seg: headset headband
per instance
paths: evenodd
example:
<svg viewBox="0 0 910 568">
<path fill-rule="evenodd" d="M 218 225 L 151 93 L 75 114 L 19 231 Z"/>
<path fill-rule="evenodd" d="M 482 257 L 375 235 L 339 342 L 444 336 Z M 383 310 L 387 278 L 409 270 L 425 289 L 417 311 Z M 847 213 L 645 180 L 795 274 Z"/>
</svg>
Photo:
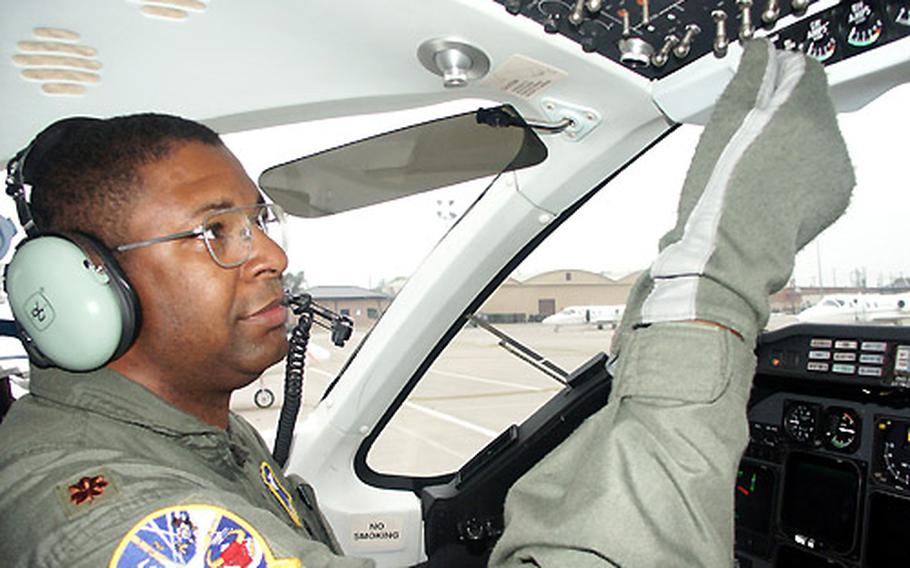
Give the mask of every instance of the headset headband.
<svg viewBox="0 0 910 568">
<path fill-rule="evenodd" d="M 25 193 L 25 186 L 30 185 L 36 168 L 40 167 L 49 151 L 78 129 L 100 122 L 100 119 L 88 117 L 71 117 L 56 121 L 42 131 L 24 148 L 17 153 L 7 164 L 6 193 L 13 198 L 16 204 L 17 215 L 22 226 L 28 236 L 33 236 L 38 233 L 38 229 L 35 225 Z"/>
</svg>

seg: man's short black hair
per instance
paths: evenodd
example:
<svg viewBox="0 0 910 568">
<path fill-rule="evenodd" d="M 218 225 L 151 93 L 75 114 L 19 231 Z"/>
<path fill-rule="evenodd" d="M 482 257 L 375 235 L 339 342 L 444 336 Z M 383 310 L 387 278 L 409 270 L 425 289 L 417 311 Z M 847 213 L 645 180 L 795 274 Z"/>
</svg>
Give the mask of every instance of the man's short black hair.
<svg viewBox="0 0 910 568">
<path fill-rule="evenodd" d="M 139 170 L 143 166 L 165 158 L 181 143 L 198 142 L 213 145 L 224 145 L 216 132 L 201 124 L 177 116 L 148 113 L 102 119 L 71 119 L 51 125 L 37 136 L 24 162 L 23 177 L 32 187 L 31 210 L 38 230 L 75 231 L 91 234 L 111 248 L 128 240 L 125 225 L 135 197 L 140 194 L 142 182 Z"/>
</svg>

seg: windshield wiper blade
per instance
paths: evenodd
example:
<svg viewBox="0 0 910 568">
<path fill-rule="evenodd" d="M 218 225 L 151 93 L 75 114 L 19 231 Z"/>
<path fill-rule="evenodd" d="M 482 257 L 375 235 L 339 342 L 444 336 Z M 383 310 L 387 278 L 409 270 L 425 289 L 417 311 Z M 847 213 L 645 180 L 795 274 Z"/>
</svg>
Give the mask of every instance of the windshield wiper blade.
<svg viewBox="0 0 910 568">
<path fill-rule="evenodd" d="M 467 320 L 482 328 L 500 339 L 498 344 L 505 350 L 534 367 L 538 370 L 557 381 L 563 385 L 568 385 L 567 379 L 568 373 L 551 361 L 483 320 L 473 315 L 468 315 Z"/>
</svg>

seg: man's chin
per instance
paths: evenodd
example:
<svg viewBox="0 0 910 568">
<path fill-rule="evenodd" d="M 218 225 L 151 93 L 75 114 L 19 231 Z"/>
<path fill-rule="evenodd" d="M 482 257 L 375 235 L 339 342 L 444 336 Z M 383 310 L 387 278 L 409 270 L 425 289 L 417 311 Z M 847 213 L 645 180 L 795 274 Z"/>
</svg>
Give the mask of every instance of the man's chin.
<svg viewBox="0 0 910 568">
<path fill-rule="evenodd" d="M 287 357 L 289 346 L 283 332 L 277 339 L 266 342 L 262 342 L 253 349 L 248 349 L 241 365 L 246 375 L 254 377 L 249 381 L 252 382 L 267 370 Z"/>
</svg>

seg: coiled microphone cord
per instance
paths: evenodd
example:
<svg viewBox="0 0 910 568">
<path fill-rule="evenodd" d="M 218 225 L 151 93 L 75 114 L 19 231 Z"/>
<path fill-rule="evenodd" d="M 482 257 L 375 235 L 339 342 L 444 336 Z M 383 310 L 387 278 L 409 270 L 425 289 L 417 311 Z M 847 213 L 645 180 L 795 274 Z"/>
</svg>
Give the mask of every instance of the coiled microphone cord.
<svg viewBox="0 0 910 568">
<path fill-rule="evenodd" d="M 287 297 L 287 303 L 291 305 L 292 309 L 299 317 L 298 321 L 292 331 L 290 340 L 285 372 L 284 391 L 284 400 L 280 414 L 273 452 L 273 457 L 280 466 L 284 467 L 288 459 L 295 426 L 302 400 L 305 358 L 313 320 L 313 314 L 308 310 L 309 304 L 309 296 L 303 297 Z"/>
</svg>

